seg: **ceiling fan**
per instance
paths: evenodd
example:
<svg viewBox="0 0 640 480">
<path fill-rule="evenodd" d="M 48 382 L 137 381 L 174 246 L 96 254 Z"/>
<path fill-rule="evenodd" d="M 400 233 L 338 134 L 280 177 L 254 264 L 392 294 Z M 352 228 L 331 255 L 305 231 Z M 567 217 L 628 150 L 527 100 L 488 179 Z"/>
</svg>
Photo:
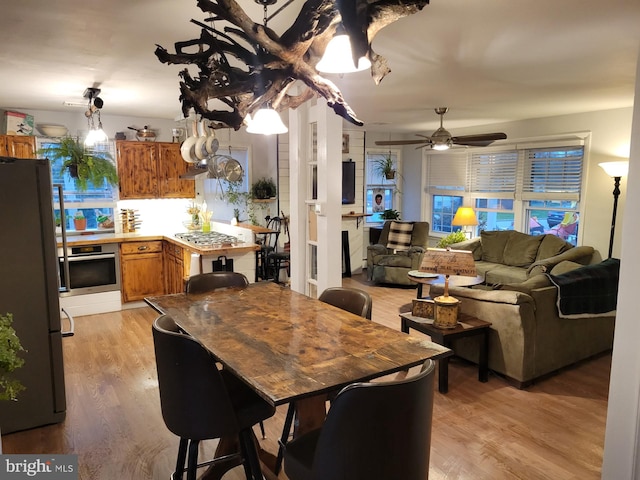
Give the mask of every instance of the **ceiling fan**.
<svg viewBox="0 0 640 480">
<path fill-rule="evenodd" d="M 443 126 L 443 115 L 448 112 L 448 107 L 439 107 L 435 109 L 436 114 L 440 115 L 440 127 L 430 136 L 416 134 L 424 139 L 408 140 L 402 140 L 376 141 L 375 144 L 380 146 L 395 145 L 414 145 L 425 144 L 422 146 L 429 146 L 435 150 L 445 150 L 455 145 L 482 147 L 487 146 L 497 140 L 507 139 L 506 133 L 493 133 L 473 135 L 467 135 L 454 137 Z"/>
</svg>

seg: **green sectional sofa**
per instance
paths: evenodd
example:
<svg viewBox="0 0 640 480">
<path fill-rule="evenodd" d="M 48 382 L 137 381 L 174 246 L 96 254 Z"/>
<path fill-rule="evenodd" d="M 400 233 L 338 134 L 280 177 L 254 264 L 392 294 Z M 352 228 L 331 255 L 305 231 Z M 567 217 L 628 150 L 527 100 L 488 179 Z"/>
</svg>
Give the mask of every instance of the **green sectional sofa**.
<svg viewBox="0 0 640 480">
<path fill-rule="evenodd" d="M 590 263 L 594 250 L 591 246 L 579 246 L 575 247 L 556 236 L 548 234 L 534 236 L 511 230 L 505 231 L 482 231 L 480 237 L 451 245 L 451 249 L 467 250 L 473 253 L 478 274 L 484 277 L 484 283 L 491 285 L 509 283 L 522 282 L 535 275 L 549 271 L 556 265 L 563 261 L 570 261 L 585 265 Z"/>
</svg>

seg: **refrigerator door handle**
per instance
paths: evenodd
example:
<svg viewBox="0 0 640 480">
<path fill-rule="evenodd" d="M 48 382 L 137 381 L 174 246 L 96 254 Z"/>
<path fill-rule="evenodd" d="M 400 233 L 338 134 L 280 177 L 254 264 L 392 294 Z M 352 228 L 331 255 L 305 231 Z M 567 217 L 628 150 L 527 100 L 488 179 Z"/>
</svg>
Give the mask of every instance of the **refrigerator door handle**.
<svg viewBox="0 0 640 480">
<path fill-rule="evenodd" d="M 60 213 L 62 236 L 63 266 L 64 277 L 66 284 L 64 285 L 59 285 L 60 292 L 70 292 L 70 281 L 69 260 L 67 248 L 66 216 L 64 203 L 63 190 L 63 184 L 54 184 L 53 186 L 58 190 L 58 194 L 60 209 Z M 70 320 L 73 317 L 69 316 Z"/>
<path fill-rule="evenodd" d="M 69 314 L 65 309 L 66 308 L 61 308 L 62 312 L 65 314 L 69 321 L 70 325 L 70 326 L 69 330 L 63 331 L 61 333 L 63 338 L 64 337 L 69 337 L 74 335 L 75 323 L 72 315 Z"/>
</svg>

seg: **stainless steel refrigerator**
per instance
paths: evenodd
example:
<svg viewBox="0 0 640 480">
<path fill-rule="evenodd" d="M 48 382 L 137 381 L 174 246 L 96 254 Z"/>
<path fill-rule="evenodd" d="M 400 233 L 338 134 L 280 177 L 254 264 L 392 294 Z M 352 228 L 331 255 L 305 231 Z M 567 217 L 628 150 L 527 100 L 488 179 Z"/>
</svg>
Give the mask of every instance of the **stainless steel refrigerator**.
<svg viewBox="0 0 640 480">
<path fill-rule="evenodd" d="M 0 312 L 13 314 L 13 326 L 26 352 L 21 352 L 25 364 L 14 372 L 14 376 L 27 388 L 19 394 L 17 401 L 0 401 L 0 430 L 3 434 L 64 421 L 66 408 L 60 311 L 59 307 L 58 264 L 52 197 L 50 165 L 47 160 L 0 157 Z"/>
</svg>

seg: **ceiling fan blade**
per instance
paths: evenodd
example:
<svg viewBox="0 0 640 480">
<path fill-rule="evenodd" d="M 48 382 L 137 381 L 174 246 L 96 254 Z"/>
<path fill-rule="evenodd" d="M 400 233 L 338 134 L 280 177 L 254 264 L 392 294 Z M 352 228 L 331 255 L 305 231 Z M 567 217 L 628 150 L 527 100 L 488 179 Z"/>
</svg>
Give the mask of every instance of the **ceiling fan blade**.
<svg viewBox="0 0 640 480">
<path fill-rule="evenodd" d="M 507 134 L 501 133 L 494 133 L 471 135 L 452 137 L 451 139 L 454 144 L 472 146 L 487 146 L 497 140 L 502 140 L 507 138 Z"/>
<path fill-rule="evenodd" d="M 379 146 L 394 145 L 408 145 L 425 144 L 429 144 L 432 142 L 428 139 L 424 139 L 426 140 L 407 140 L 385 141 L 375 141 L 375 144 Z"/>
</svg>

